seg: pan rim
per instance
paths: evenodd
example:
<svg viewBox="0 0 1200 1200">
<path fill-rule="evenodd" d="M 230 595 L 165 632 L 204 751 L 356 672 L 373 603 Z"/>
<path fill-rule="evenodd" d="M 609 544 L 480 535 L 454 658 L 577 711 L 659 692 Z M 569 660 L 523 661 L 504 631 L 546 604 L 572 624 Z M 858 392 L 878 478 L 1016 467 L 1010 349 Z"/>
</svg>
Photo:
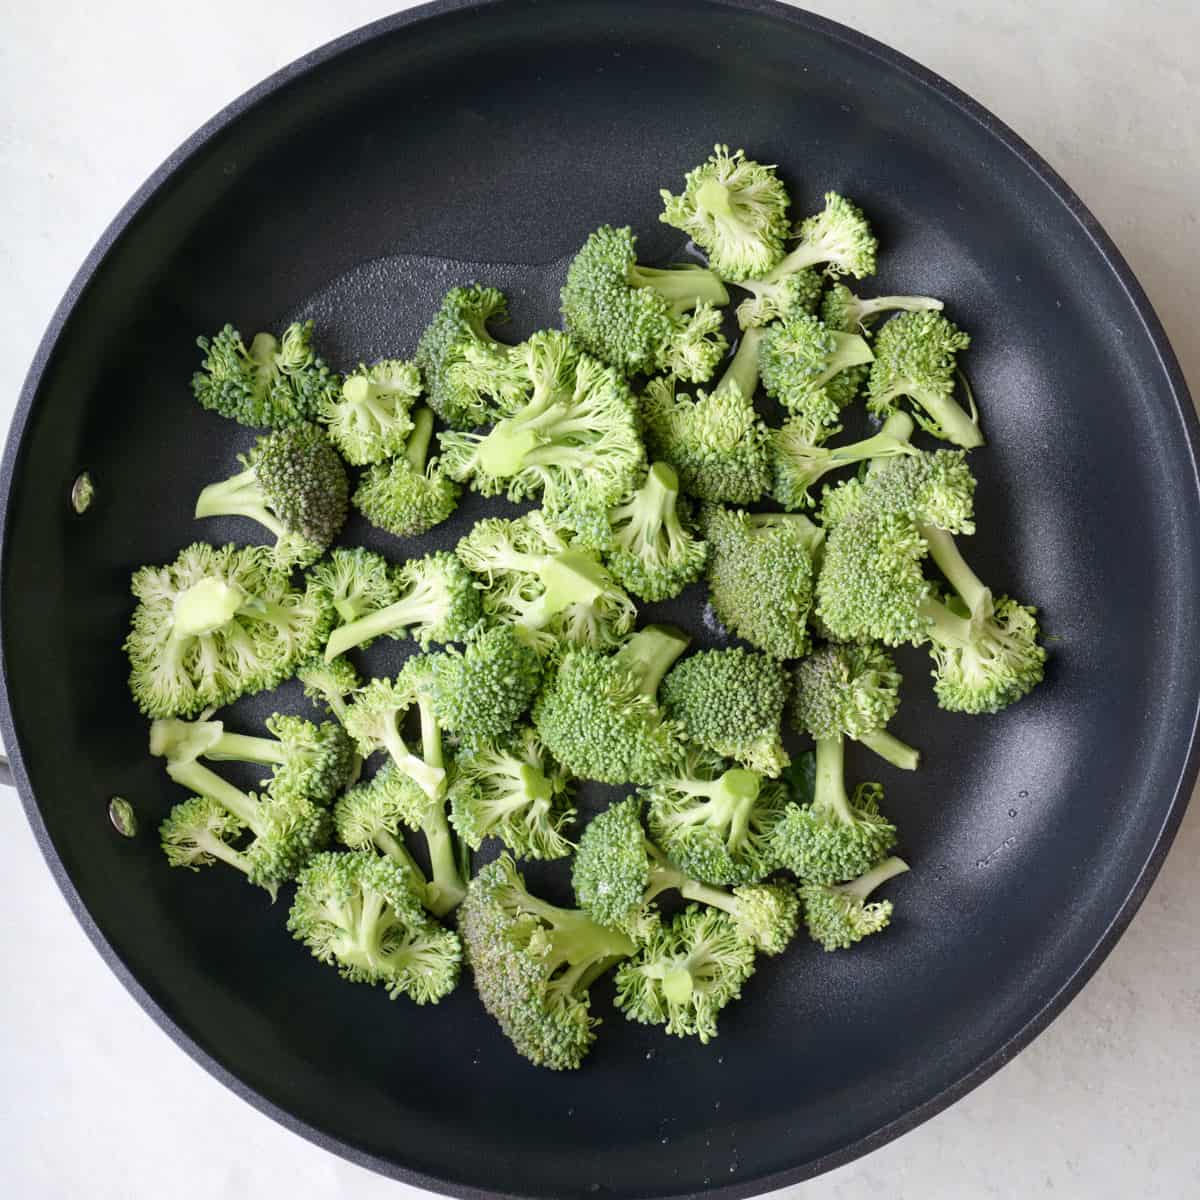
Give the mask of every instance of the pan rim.
<svg viewBox="0 0 1200 1200">
<path fill-rule="evenodd" d="M 4 585 L 10 496 L 30 415 L 59 338 L 97 271 L 143 208 L 196 152 L 258 103 L 346 51 L 370 41 L 459 11 L 501 7 L 505 0 L 434 0 L 357 28 L 313 50 L 275 72 L 231 102 L 180 144 L 133 194 L 97 240 L 60 300 L 40 341 L 18 398 L 0 466 L 0 595 Z M 1151 302 L 1115 243 L 1072 188 L 1033 148 L 981 104 L 941 76 L 881 42 L 841 24 L 777 0 L 703 0 L 707 7 L 762 15 L 863 52 L 927 89 L 978 125 L 1018 159 L 1076 220 L 1124 291 L 1155 353 L 1182 428 L 1191 465 L 1191 483 L 1200 495 L 1200 425 L 1180 366 Z M 1141 905 L 1160 870 L 1185 814 L 1200 765 L 1200 700 L 1196 699 L 1187 736 L 1187 752 L 1150 852 L 1100 938 L 1044 1004 L 1018 1031 L 961 1077 L 898 1118 L 836 1150 L 798 1166 L 719 1186 L 704 1194 L 727 1200 L 756 1195 L 813 1178 L 877 1149 L 938 1114 L 986 1080 L 1037 1037 L 1067 1007 L 1115 946 Z M 32 790 L 14 728 L 3 643 L 0 638 L 0 729 L 22 805 L 42 854 L 66 902 L 100 956 L 147 1015 L 197 1064 L 258 1111 L 323 1149 L 380 1174 L 432 1192 L 478 1200 L 522 1200 L 522 1194 L 489 1190 L 429 1174 L 362 1150 L 296 1117 L 248 1085 L 196 1042 L 150 995 L 93 919 L 53 845 Z"/>
</svg>

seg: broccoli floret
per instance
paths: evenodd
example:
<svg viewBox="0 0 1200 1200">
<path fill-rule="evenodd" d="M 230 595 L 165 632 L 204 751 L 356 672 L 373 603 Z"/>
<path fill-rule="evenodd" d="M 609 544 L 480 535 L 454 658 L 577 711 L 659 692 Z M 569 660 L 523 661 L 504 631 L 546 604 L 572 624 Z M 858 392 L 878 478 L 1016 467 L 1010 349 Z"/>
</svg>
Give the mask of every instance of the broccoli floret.
<svg viewBox="0 0 1200 1200">
<path fill-rule="evenodd" d="M 540 653 L 551 653 L 561 643 L 602 649 L 619 643 L 634 625 L 637 607 L 602 565 L 597 552 L 565 539 L 538 510 L 516 519 L 484 518 L 458 544 L 456 554 L 469 570 L 479 576 L 483 610 L 491 620 L 514 625 Z"/>
<path fill-rule="evenodd" d="M 899 707 L 899 689 L 902 679 L 887 651 L 870 643 L 847 643 L 822 646 L 795 667 L 792 715 L 795 728 L 817 739 L 845 736 L 860 742 L 900 769 L 916 770 L 920 753 L 884 729 Z"/>
<path fill-rule="evenodd" d="M 275 536 L 274 560 L 283 571 L 313 563 L 330 546 L 344 525 L 347 514 L 348 481 L 341 458 L 320 429 L 310 424 L 293 424 L 261 437 L 249 455 L 240 457 L 245 469 L 230 478 L 204 487 L 197 500 L 194 517 L 242 516 L 257 521 Z"/>
<path fill-rule="evenodd" d="M 790 199 L 773 166 L 765 166 L 746 158 L 743 149 L 730 154 L 728 146 L 717 144 L 708 161 L 686 174 L 684 194 L 676 196 L 664 188 L 660 193 L 665 208 L 659 220 L 683 231 L 708 254 L 711 267 L 726 280 L 735 281 L 768 273 L 783 257 L 785 239 L 790 231 L 787 213 Z"/>
<path fill-rule="evenodd" d="M 450 822 L 461 840 L 475 851 L 486 837 L 497 837 L 518 857 L 549 860 L 565 857 L 573 848 L 563 831 L 575 818 L 569 775 L 550 758 L 532 727 L 524 726 L 507 739 L 482 743 L 460 752 L 456 759 L 450 794 Z"/>
<path fill-rule="evenodd" d="M 788 807 L 786 788 L 755 771 L 737 767 L 727 770 L 719 758 L 703 753 L 693 753 L 678 773 L 653 786 L 646 794 L 648 826 L 653 837 L 674 863 L 699 882 L 725 885 L 759 882 L 780 866 L 772 844 L 773 829 Z"/>
<path fill-rule="evenodd" d="M 825 426 L 807 416 L 794 416 L 777 429 L 771 431 L 771 454 L 773 470 L 772 496 L 789 511 L 810 506 L 815 502 L 811 490 L 830 472 L 845 466 L 872 460 L 917 453 L 910 440 L 915 428 L 910 417 L 900 412 L 891 415 L 876 434 L 861 440 L 839 446 L 824 446 L 825 439 L 837 432 L 837 427 Z"/>
<path fill-rule="evenodd" d="M 617 962 L 635 953 L 635 944 L 625 935 L 597 924 L 581 911 L 559 908 L 531 895 L 510 856 L 505 855 L 484 867 L 472 881 L 458 915 L 464 950 L 482 1003 L 520 1054 L 535 1064 L 558 1070 L 579 1068 L 593 1041 L 597 1019 L 591 1015 L 588 990 L 592 982 Z"/>
<path fill-rule="evenodd" d="M 904 861 L 891 856 L 853 881 L 838 886 L 805 881 L 800 888 L 804 907 L 804 918 L 810 936 L 827 951 L 849 948 L 867 936 L 878 932 L 889 924 L 893 908 L 892 901 L 866 902 L 871 893 L 884 882 L 910 869 Z"/>
<path fill-rule="evenodd" d="M 397 802 L 404 804 L 402 819 L 425 836 L 431 864 L 430 907 L 440 917 L 460 903 L 464 890 L 446 812 L 447 776 L 441 729 L 435 713 L 431 664 L 426 656 L 410 657 L 394 680 L 374 679 L 357 697 L 348 714 L 347 730 L 364 756 L 385 749 L 397 769 L 418 784 L 418 789 L 404 789 Z M 421 753 L 409 748 L 400 731 L 402 720 L 413 709 L 420 715 Z"/>
<path fill-rule="evenodd" d="M 640 266 L 636 260 L 636 240 L 630 228 L 602 227 L 591 234 L 571 263 L 561 297 L 565 329 L 583 349 L 627 375 L 668 371 L 688 380 L 703 381 L 711 376 L 728 345 L 720 332 L 720 317 L 713 307 L 728 304 L 729 294 L 715 272 L 691 263 L 662 270 Z"/>
<path fill-rule="evenodd" d="M 780 736 L 781 717 L 788 690 L 788 678 L 780 662 L 766 655 L 735 648 L 700 652 L 681 660 L 667 675 L 660 690 L 660 700 L 669 716 L 681 723 L 690 741 L 757 772 L 776 777 L 789 761 Z"/>
<path fill-rule="evenodd" d="M 649 626 L 633 635 L 617 652 L 607 655 L 591 649 L 569 649 L 550 673 L 533 710 L 534 725 L 547 749 L 574 776 L 610 783 L 652 783 L 670 773 L 682 756 L 681 730 L 675 722 L 665 720 L 655 697 L 660 681 L 688 644 L 688 636 L 668 626 Z"/>
<path fill-rule="evenodd" d="M 399 360 L 382 360 L 369 367 L 361 365 L 344 380 L 339 394 L 326 399 L 319 414 L 320 421 L 328 427 L 329 437 L 348 463 L 359 466 L 370 464 L 404 453 L 407 438 L 414 425 L 409 411 L 421 393 L 420 374 L 415 364 Z"/>
<path fill-rule="evenodd" d="M 279 427 L 298 421 L 314 421 L 323 404 L 336 395 L 341 381 L 315 353 L 311 345 L 312 321 L 290 325 L 279 340 L 269 333 L 256 334 L 248 351 L 237 331 L 228 323 L 214 338 L 199 337 L 196 344 L 205 352 L 201 370 L 192 376 L 192 390 L 201 406 L 249 427 Z"/>
<path fill-rule="evenodd" d="M 710 393 L 698 389 L 695 399 L 677 392 L 673 377 L 651 379 L 641 395 L 640 406 L 648 453 L 668 463 L 677 471 L 683 490 L 697 499 L 748 504 L 761 497 L 770 483 L 768 430 L 759 418 L 753 402 L 759 372 L 758 363 L 761 330 L 747 330 L 719 383 Z"/>
<path fill-rule="evenodd" d="M 258 796 L 242 791 L 196 760 L 189 748 L 171 748 L 179 757 L 166 759 L 166 772 L 174 781 L 197 795 L 174 808 L 160 827 L 161 843 L 170 865 L 197 869 L 219 859 L 243 872 L 251 882 L 264 888 L 274 901 L 280 883 L 293 879 L 313 854 L 326 846 L 331 830 L 329 812 L 311 801 L 291 795 L 282 797 Z M 250 844 L 240 848 L 230 845 L 246 831 L 254 837 Z"/>
<path fill-rule="evenodd" d="M 418 1004 L 436 1002 L 452 991 L 458 982 L 462 950 L 458 935 L 430 920 L 419 904 L 410 879 L 398 866 L 369 852 L 325 853 L 316 856 L 299 875 L 296 895 L 286 925 L 295 938 L 307 946 L 319 961 L 336 967 L 343 978 L 353 982 L 382 985 L 392 1000 L 404 994 Z"/>
<path fill-rule="evenodd" d="M 300 667 L 296 674 L 303 687 L 305 695 L 315 705 L 323 705 L 344 727 L 348 710 L 348 704 L 362 687 L 362 681 L 352 663 L 346 658 L 336 658 L 326 664 L 323 658 L 317 657 Z"/>
<path fill-rule="evenodd" d="M 944 306 L 941 300 L 923 296 L 894 295 L 865 299 L 855 294 L 844 283 L 836 282 L 826 293 L 822 300 L 820 314 L 823 321 L 829 329 L 847 332 L 855 332 L 865 328 L 867 324 L 883 313 L 895 311 L 940 311 Z"/>
<path fill-rule="evenodd" d="M 706 574 L 712 608 L 723 625 L 766 653 L 780 659 L 802 657 L 811 645 L 807 624 L 813 594 L 814 556 L 821 546 L 823 533 L 801 514 L 753 514 L 712 506 L 704 510 L 701 523 L 710 547 Z"/>
<path fill-rule="evenodd" d="M 799 919 L 799 897 L 791 884 L 750 884 L 727 890 L 694 880 L 670 862 L 662 850 L 646 837 L 640 819 L 641 799 L 634 795 L 616 803 L 592 819 L 582 835 L 573 865 L 572 881 L 578 903 L 599 923 L 644 938 L 652 932 L 658 920 L 649 903 L 665 891 L 677 889 L 684 898 L 721 910 L 731 916 L 740 936 L 766 954 L 780 954 L 795 933 Z"/>
<path fill-rule="evenodd" d="M 621 963 L 615 975 L 615 1002 L 629 1020 L 651 1025 L 663 1025 L 667 1033 L 680 1037 L 695 1036 L 704 1045 L 717 1035 L 717 1015 L 727 1004 L 741 996 L 741 984 L 754 973 L 755 948 L 741 936 L 731 916 L 712 908 L 690 905 L 668 924 L 656 926 L 634 957 Z"/>
<path fill-rule="evenodd" d="M 908 398 L 915 407 L 916 421 L 931 434 L 967 449 L 981 446 L 984 440 L 979 428 L 977 411 L 968 391 L 971 413 L 966 412 L 953 397 L 956 372 L 956 353 L 969 347 L 970 337 L 938 312 L 904 312 L 886 322 L 877 333 L 874 342 L 875 360 L 871 368 L 868 386 L 868 409 L 877 416 L 884 417 L 894 410 L 901 398 Z"/>
<path fill-rule="evenodd" d="M 512 356 L 513 347 L 498 342 L 487 329 L 488 323 L 507 320 L 507 304 L 502 292 L 490 287 L 473 285 L 450 289 L 418 343 L 415 360 L 424 375 L 430 408 L 445 422 L 456 429 L 470 429 L 494 419 L 502 411 L 520 402 L 528 383 Z"/>
<path fill-rule="evenodd" d="M 371 524 L 398 537 L 414 537 L 422 535 L 448 518 L 456 508 L 462 488 L 448 476 L 437 459 L 427 460 L 433 429 L 433 413 L 423 406 L 413 414 L 414 426 L 403 453 L 391 460 L 373 465 L 364 473 L 352 497 L 352 503 Z"/>
<path fill-rule="evenodd" d="M 674 597 L 701 575 L 707 555 L 707 544 L 692 532 L 681 515 L 679 503 L 679 479 L 674 469 L 665 462 L 657 462 L 651 466 L 641 487 L 621 504 L 610 510 L 608 519 L 611 532 L 604 558 L 610 571 L 629 592 L 646 601 L 659 601 Z"/>
<path fill-rule="evenodd" d="M 405 563 L 394 571 L 397 599 L 336 629 L 331 634 L 325 648 L 326 662 L 354 647 L 364 645 L 381 636 L 403 639 L 409 632 L 423 648 L 431 642 L 463 641 L 483 617 L 479 595 L 471 575 L 452 552 L 439 551 Z"/>
<path fill-rule="evenodd" d="M 328 559 L 310 568 L 309 578 L 324 589 L 340 623 L 348 623 L 395 602 L 398 595 L 390 564 L 383 556 L 360 547 L 333 549 Z"/>
<path fill-rule="evenodd" d="M 510 734 L 528 708 L 540 685 L 542 674 L 542 663 L 537 651 L 511 626 L 499 626 L 476 634 L 468 640 L 464 652 L 453 648 L 432 656 L 430 664 L 435 713 L 442 728 L 456 735 L 460 743 L 473 745 Z"/>
<path fill-rule="evenodd" d="M 239 696 L 272 688 L 287 678 L 323 641 L 333 616 L 318 587 L 310 583 L 303 593 L 293 590 L 273 567 L 271 552 L 266 547 L 215 547 L 198 542 L 182 550 L 174 562 L 164 567 L 143 567 L 134 574 L 131 587 L 137 601 L 125 647 L 131 663 L 130 690 L 141 711 L 149 717 L 191 716 L 207 708 L 227 705 Z"/>
<path fill-rule="evenodd" d="M 150 753 L 170 759 L 203 757 L 212 761 L 235 761 L 272 767 L 271 778 L 263 781 L 269 794 L 276 799 L 299 798 L 325 804 L 347 787 L 355 764 L 354 747 L 340 724 L 330 721 L 317 725 L 302 718 L 276 713 L 265 722 L 270 738 L 228 732 L 220 720 L 187 721 L 176 718 L 160 718 L 151 723 Z"/>
<path fill-rule="evenodd" d="M 505 493 L 513 501 L 539 497 L 548 518 L 583 533 L 605 527 L 604 513 L 627 493 L 644 461 L 633 400 L 623 378 L 592 356 L 578 353 L 564 333 L 550 330 L 534 334 L 518 354 L 531 386 L 529 401 L 500 421 L 486 435 L 450 431 L 440 435 L 443 469 L 455 480 L 467 482 L 485 497 Z"/>
<path fill-rule="evenodd" d="M 827 192 L 823 211 L 806 219 L 798 227 L 799 245 L 761 279 L 743 281 L 739 285 L 753 295 L 738 308 L 738 317 L 743 327 L 766 324 L 773 320 L 797 316 L 807 306 L 812 311 L 819 297 L 820 281 L 811 268 L 824 263 L 828 275 L 851 275 L 858 279 L 875 271 L 878 244 L 862 212 L 851 202 L 833 192 Z"/>
<path fill-rule="evenodd" d="M 807 418 L 813 423 L 835 426 L 842 409 L 851 403 L 867 375 L 867 366 L 872 360 L 872 351 L 865 339 L 857 334 L 832 331 L 814 316 L 801 315 L 771 327 L 763 336 L 760 354 L 760 370 L 764 389 L 794 414 Z"/>
</svg>

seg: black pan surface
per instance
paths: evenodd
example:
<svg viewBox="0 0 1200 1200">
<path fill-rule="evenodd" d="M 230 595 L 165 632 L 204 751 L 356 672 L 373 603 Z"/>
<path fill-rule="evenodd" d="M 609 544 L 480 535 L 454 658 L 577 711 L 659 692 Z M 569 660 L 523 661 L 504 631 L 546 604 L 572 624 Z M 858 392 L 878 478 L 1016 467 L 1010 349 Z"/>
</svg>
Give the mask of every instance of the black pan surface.
<svg viewBox="0 0 1200 1200">
<path fill-rule="evenodd" d="M 1065 185 L 1012 132 L 940 79 L 860 35 L 773 2 L 514 0 L 489 4 L 437 3 L 373 25 L 303 59 L 237 102 L 186 143 L 128 204 L 88 260 L 57 313 L 28 378 L 4 459 L 2 576 L 3 732 L 24 801 L 51 868 L 92 940 L 145 1009 L 202 1065 L 264 1111 L 332 1150 L 405 1181 L 460 1195 L 583 1196 L 749 1195 L 827 1170 L 915 1125 L 988 1076 L 1047 1024 L 1098 965 L 1144 896 L 1179 822 L 1196 768 L 1200 500 L 1192 409 L 1177 366 L 1149 304 L 1107 237 Z M 897 924 L 850 955 L 825 955 L 809 946 L 762 967 L 709 1049 L 626 1024 L 597 996 L 606 1027 L 584 1071 L 554 1076 L 518 1060 L 466 989 L 428 1011 L 343 983 L 283 933 L 284 904 L 261 903 L 227 872 L 172 873 L 159 856 L 153 826 L 177 796 L 145 753 L 145 727 L 128 700 L 121 648 L 132 568 L 168 559 L 191 537 L 253 539 L 249 527 L 193 524 L 192 499 L 251 439 L 191 402 L 194 337 L 230 320 L 249 332 L 312 311 L 337 367 L 382 350 L 408 352 L 442 285 L 484 270 L 450 263 L 439 277 L 411 256 L 542 265 L 499 272 L 514 293 L 515 335 L 551 318 L 562 257 L 602 221 L 633 223 L 649 258 L 671 256 L 680 241 L 657 221 L 657 187 L 675 183 L 719 139 L 786 166 L 800 213 L 837 187 L 866 207 L 884 243 L 877 289 L 936 293 L 975 338 L 968 362 L 991 445 L 978 454 L 980 529 L 971 556 L 987 579 L 1041 605 L 1053 653 L 1045 686 L 1001 717 L 969 719 L 934 710 L 920 653 L 904 660 L 908 683 L 898 731 L 927 752 L 917 777 L 883 777 L 915 871 L 893 884 Z M 143 820 L 130 842 L 110 832 L 105 807 L 113 793 L 131 798 Z M 82 518 L 67 504 L 71 481 L 87 467 L 98 499 Z M 478 511 L 468 507 L 454 527 L 395 556 L 449 541 Z M 699 630 L 699 597 L 669 613 Z M 387 670 L 406 652 L 396 644 L 371 664 Z"/>
</svg>

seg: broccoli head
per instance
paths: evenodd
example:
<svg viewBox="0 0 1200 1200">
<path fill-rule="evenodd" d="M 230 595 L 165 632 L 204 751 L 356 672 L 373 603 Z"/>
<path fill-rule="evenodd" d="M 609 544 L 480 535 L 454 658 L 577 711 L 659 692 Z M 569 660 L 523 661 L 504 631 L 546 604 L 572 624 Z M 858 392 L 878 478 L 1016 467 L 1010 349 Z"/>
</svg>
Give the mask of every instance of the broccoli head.
<svg viewBox="0 0 1200 1200">
<path fill-rule="evenodd" d="M 865 339 L 857 334 L 833 331 L 814 316 L 800 315 L 773 326 L 763 336 L 760 354 L 760 373 L 765 390 L 793 414 L 807 418 L 815 424 L 833 426 L 837 424 L 840 411 L 852 402 L 867 375 L 866 367 L 872 360 L 872 351 Z"/>
<path fill-rule="evenodd" d="M 340 623 L 349 623 L 394 602 L 398 595 L 390 564 L 383 556 L 361 547 L 336 547 L 328 557 L 310 569 L 309 578 L 323 589 Z"/>
<path fill-rule="evenodd" d="M 400 360 L 382 360 L 369 367 L 362 365 L 344 379 L 339 393 L 324 400 L 318 418 L 327 427 L 329 437 L 347 462 L 357 466 L 368 465 L 404 453 L 408 436 L 413 427 L 410 410 L 421 393 L 421 377 L 415 364 Z"/>
<path fill-rule="evenodd" d="M 336 658 L 326 664 L 322 657 L 317 657 L 302 665 L 295 674 L 303 687 L 305 696 L 315 705 L 322 706 L 344 726 L 349 703 L 362 687 L 362 681 L 352 663 L 346 658 Z"/>
<path fill-rule="evenodd" d="M 896 857 L 890 857 L 852 881 L 839 885 L 805 882 L 800 889 L 804 910 L 804 918 L 810 936 L 827 951 L 849 948 L 867 936 L 879 932 L 889 924 L 893 909 L 892 901 L 866 902 L 872 892 L 884 882 L 910 869 L 904 861 Z"/>
</svg>

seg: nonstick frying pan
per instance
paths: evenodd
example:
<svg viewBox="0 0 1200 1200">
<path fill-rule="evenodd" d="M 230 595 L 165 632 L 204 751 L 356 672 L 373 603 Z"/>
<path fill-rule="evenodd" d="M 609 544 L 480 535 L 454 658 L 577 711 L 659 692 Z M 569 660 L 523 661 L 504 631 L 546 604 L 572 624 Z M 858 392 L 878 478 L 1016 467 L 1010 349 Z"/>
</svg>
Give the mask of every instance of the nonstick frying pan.
<svg viewBox="0 0 1200 1200">
<path fill-rule="evenodd" d="M 189 140 L 135 196 L 93 251 L 56 314 L 27 379 L 4 458 L 0 608 L 4 737 L 19 790 L 51 869 L 96 946 L 149 1014 L 197 1061 L 262 1110 L 330 1149 L 399 1179 L 464 1196 L 744 1196 L 808 1177 L 877 1146 L 936 1112 L 999 1067 L 1059 1013 L 1112 946 L 1149 887 L 1180 819 L 1196 769 L 1200 496 L 1192 406 L 1164 334 L 1125 263 L 1081 203 L 1034 153 L 978 105 L 908 60 L 838 25 L 761 0 L 514 0 L 504 3 L 437 3 L 376 24 L 310 55 L 242 98 Z M 1040 604 L 1052 652 L 1045 686 L 1000 717 L 952 717 L 933 708 L 920 652 L 903 658 L 908 690 L 898 731 L 926 752 L 916 777 L 883 776 L 914 872 L 891 885 L 899 916 L 890 932 L 840 956 L 802 947 L 762 967 L 708 1049 L 624 1023 L 598 994 L 602 1036 L 583 1071 L 551 1075 L 517 1059 L 466 988 L 427 1011 L 342 982 L 283 933 L 284 914 L 217 869 L 195 876 L 165 868 L 153 828 L 177 795 L 145 753 L 145 727 L 127 696 L 122 652 L 131 568 L 167 560 L 192 537 L 251 539 L 247 526 L 194 525 L 190 508 L 200 484 L 227 473 L 251 438 L 190 401 L 195 336 L 230 320 L 249 331 L 312 313 L 337 367 L 386 351 L 406 352 L 445 284 L 489 272 L 513 293 L 514 336 L 551 319 L 562 258 L 602 221 L 632 222 L 650 260 L 678 254 L 679 238 L 656 220 L 658 186 L 675 183 L 719 139 L 785 165 L 801 213 L 833 186 L 865 206 L 884 243 L 877 289 L 936 293 L 975 338 L 968 364 L 990 443 L 974 460 L 981 482 L 972 559 L 990 582 Z M 142 832 L 126 841 L 108 827 L 109 796 L 133 801 Z M 67 496 L 83 468 L 98 488 L 90 510 L 77 516 Z M 699 596 L 660 613 L 699 629 Z M 467 507 L 456 525 L 415 548 L 448 543 L 479 510 Z"/>
</svg>

